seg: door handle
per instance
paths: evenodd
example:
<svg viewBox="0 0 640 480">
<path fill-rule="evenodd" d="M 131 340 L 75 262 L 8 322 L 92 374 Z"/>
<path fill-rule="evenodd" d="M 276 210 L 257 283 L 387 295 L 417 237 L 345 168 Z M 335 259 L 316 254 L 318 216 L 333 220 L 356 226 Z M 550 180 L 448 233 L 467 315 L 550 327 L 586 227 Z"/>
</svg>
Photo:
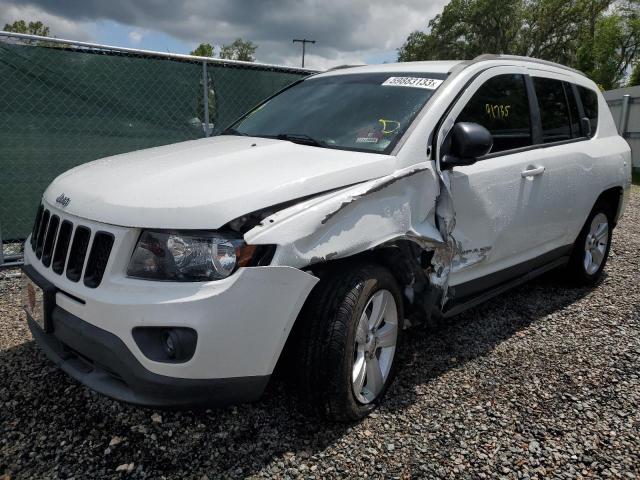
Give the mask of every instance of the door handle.
<svg viewBox="0 0 640 480">
<path fill-rule="evenodd" d="M 532 177 L 540 175 L 545 172 L 545 167 L 543 166 L 536 167 L 534 166 L 528 166 L 525 170 L 521 172 L 521 177 L 524 178 L 528 177 Z"/>
</svg>

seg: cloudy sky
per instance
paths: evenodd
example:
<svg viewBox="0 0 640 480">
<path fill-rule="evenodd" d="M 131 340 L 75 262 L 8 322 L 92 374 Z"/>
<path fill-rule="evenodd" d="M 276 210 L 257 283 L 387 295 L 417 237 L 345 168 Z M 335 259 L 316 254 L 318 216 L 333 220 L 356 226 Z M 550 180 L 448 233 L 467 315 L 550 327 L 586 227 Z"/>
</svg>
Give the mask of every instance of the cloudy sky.
<svg viewBox="0 0 640 480">
<path fill-rule="evenodd" d="M 40 20 L 49 25 L 53 36 L 121 46 L 182 53 L 187 53 L 201 42 L 209 42 L 218 47 L 238 37 L 253 41 L 259 45 L 256 55 L 258 61 L 288 65 L 300 65 L 300 44 L 292 44 L 292 39 L 305 37 L 318 42 L 308 48 L 306 67 L 322 69 L 341 64 L 362 63 L 377 63 L 396 60 L 396 51 L 411 31 L 425 28 L 428 20 L 441 11 L 448 0 L 183 0 L 0 0 L 0 27 L 17 19 Z"/>
</svg>

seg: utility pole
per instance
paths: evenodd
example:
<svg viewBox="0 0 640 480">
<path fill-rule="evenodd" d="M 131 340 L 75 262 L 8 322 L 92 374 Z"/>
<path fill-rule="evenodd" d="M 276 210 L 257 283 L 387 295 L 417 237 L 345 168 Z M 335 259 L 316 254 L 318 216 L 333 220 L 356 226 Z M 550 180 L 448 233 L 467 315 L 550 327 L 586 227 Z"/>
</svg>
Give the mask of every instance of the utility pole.
<svg viewBox="0 0 640 480">
<path fill-rule="evenodd" d="M 302 68 L 304 68 L 305 58 L 306 45 L 307 43 L 316 44 L 315 40 L 299 39 L 293 39 L 293 43 L 302 43 Z"/>
</svg>

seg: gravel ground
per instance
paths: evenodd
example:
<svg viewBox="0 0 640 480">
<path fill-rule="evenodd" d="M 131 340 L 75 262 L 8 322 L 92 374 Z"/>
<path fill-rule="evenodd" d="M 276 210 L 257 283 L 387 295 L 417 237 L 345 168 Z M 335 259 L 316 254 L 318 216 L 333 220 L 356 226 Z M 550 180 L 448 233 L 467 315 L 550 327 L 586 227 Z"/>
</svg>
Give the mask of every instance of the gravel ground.
<svg viewBox="0 0 640 480">
<path fill-rule="evenodd" d="M 229 477 L 324 478 L 328 477 L 531 478 L 638 478 L 640 474 L 640 240 L 640 188 L 635 187 L 627 214 L 615 233 L 612 254 L 603 283 L 594 289 L 569 289 L 551 274 L 468 312 L 437 332 L 413 331 L 403 355 L 404 365 L 382 408 L 361 423 L 349 426 L 320 423 L 301 414 L 281 382 L 272 382 L 262 402 L 233 408 L 195 412 L 167 412 L 136 408 L 106 399 L 77 384 L 59 371 L 35 348 L 19 307 L 19 281 L 9 272 L 0 272 L 0 328 L 0 478 L 210 478 Z"/>
</svg>

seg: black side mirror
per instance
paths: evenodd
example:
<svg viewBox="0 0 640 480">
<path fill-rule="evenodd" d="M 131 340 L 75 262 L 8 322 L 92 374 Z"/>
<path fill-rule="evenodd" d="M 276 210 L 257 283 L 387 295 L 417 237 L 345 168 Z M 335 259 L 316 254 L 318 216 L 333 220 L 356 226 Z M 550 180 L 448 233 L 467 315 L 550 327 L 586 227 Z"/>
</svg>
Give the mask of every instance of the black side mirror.
<svg viewBox="0 0 640 480">
<path fill-rule="evenodd" d="M 476 162 L 478 157 L 486 155 L 491 149 L 493 145 L 493 139 L 491 133 L 484 127 L 478 124 L 469 122 L 459 122 L 454 125 L 449 133 L 450 143 L 449 153 L 445 154 L 441 160 L 440 164 L 442 169 L 448 169 L 457 166 L 461 166 L 470 165 Z"/>
<path fill-rule="evenodd" d="M 588 137 L 590 138 L 592 134 L 591 129 L 591 123 L 588 117 L 582 117 L 580 120 L 580 126 L 583 136 Z"/>
</svg>

